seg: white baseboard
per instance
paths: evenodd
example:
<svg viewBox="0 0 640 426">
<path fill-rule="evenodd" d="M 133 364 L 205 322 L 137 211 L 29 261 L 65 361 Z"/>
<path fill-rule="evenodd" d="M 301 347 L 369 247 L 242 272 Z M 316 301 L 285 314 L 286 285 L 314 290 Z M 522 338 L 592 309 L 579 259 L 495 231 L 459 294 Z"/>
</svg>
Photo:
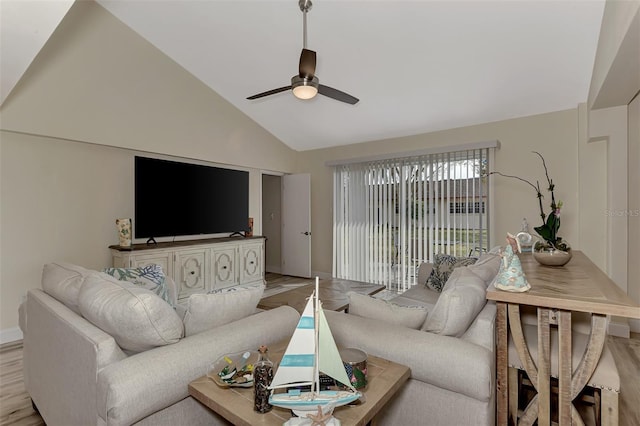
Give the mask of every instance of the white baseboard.
<svg viewBox="0 0 640 426">
<path fill-rule="evenodd" d="M 16 327 L 8 329 L 0 330 L 0 344 L 4 344 L 24 339 L 23 338 L 23 334 L 19 327 Z"/>
</svg>

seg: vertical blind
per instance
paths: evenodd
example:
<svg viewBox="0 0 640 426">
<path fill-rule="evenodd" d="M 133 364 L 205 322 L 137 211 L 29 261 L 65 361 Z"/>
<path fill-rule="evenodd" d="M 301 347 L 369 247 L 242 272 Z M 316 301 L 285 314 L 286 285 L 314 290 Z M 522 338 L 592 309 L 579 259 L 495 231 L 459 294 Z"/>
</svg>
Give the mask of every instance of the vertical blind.
<svg viewBox="0 0 640 426">
<path fill-rule="evenodd" d="M 403 291 L 416 284 L 417 268 L 424 261 L 432 262 L 437 252 L 466 257 L 487 249 L 488 243 L 488 195 L 486 173 L 488 166 L 489 148 L 482 148 L 360 163 L 336 165 L 334 176 L 334 250 L 333 275 L 338 278 L 384 284 L 391 290 Z"/>
</svg>

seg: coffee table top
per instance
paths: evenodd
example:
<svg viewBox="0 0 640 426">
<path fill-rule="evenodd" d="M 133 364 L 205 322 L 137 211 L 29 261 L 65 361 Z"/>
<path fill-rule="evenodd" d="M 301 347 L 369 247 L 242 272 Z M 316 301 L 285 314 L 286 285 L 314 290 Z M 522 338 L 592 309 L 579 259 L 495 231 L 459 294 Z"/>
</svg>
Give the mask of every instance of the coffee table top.
<svg viewBox="0 0 640 426">
<path fill-rule="evenodd" d="M 261 414 L 253 411 L 253 388 L 221 388 L 206 376 L 195 380 L 189 384 L 189 391 L 190 395 L 235 425 L 281 425 L 292 417 L 290 411 L 275 406 L 269 413 Z M 334 410 L 334 416 L 340 420 L 343 426 L 358 425 L 367 425 L 400 388 L 410 376 L 409 367 L 369 355 L 367 363 L 368 386 L 362 391 L 367 401 L 358 404 L 339 407 Z M 277 366 L 288 343 L 288 339 L 269 347 L 269 357 Z"/>
<path fill-rule="evenodd" d="M 373 284 L 363 282 L 340 279 L 330 279 L 328 280 L 320 280 L 319 285 L 319 296 L 322 301 L 322 305 L 325 310 L 342 311 L 348 309 L 349 301 L 346 292 L 353 291 L 361 294 L 372 295 L 385 289 L 384 285 Z M 258 304 L 258 308 L 267 310 L 286 305 L 291 306 L 302 314 L 308 298 L 315 289 L 315 284 L 311 283 L 271 296 L 263 298 Z"/>
</svg>

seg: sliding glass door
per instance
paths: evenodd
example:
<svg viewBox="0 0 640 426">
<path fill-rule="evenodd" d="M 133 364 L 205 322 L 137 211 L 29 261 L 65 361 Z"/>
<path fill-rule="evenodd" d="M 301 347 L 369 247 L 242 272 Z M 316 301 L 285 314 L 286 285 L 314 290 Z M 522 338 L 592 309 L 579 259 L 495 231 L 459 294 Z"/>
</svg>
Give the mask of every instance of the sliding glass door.
<svg viewBox="0 0 640 426">
<path fill-rule="evenodd" d="M 334 277 L 385 284 L 389 289 L 403 291 L 416 283 L 416 269 L 422 261 L 433 261 L 436 253 L 445 253 L 457 256 L 469 256 L 487 249 L 488 207 L 487 169 L 489 148 L 484 148 L 349 164 L 336 165 L 334 175 Z"/>
</svg>

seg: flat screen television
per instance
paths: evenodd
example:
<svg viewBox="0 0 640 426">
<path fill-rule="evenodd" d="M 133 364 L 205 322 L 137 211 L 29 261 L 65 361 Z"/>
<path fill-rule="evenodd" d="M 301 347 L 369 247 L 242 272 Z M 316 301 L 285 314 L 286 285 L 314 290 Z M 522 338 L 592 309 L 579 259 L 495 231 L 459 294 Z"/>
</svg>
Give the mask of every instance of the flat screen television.
<svg viewBox="0 0 640 426">
<path fill-rule="evenodd" d="M 249 172 L 236 170 L 136 156 L 135 161 L 135 210 L 133 227 L 135 238 L 150 238 L 229 233 L 244 231 L 248 229 L 249 201 Z"/>
</svg>

